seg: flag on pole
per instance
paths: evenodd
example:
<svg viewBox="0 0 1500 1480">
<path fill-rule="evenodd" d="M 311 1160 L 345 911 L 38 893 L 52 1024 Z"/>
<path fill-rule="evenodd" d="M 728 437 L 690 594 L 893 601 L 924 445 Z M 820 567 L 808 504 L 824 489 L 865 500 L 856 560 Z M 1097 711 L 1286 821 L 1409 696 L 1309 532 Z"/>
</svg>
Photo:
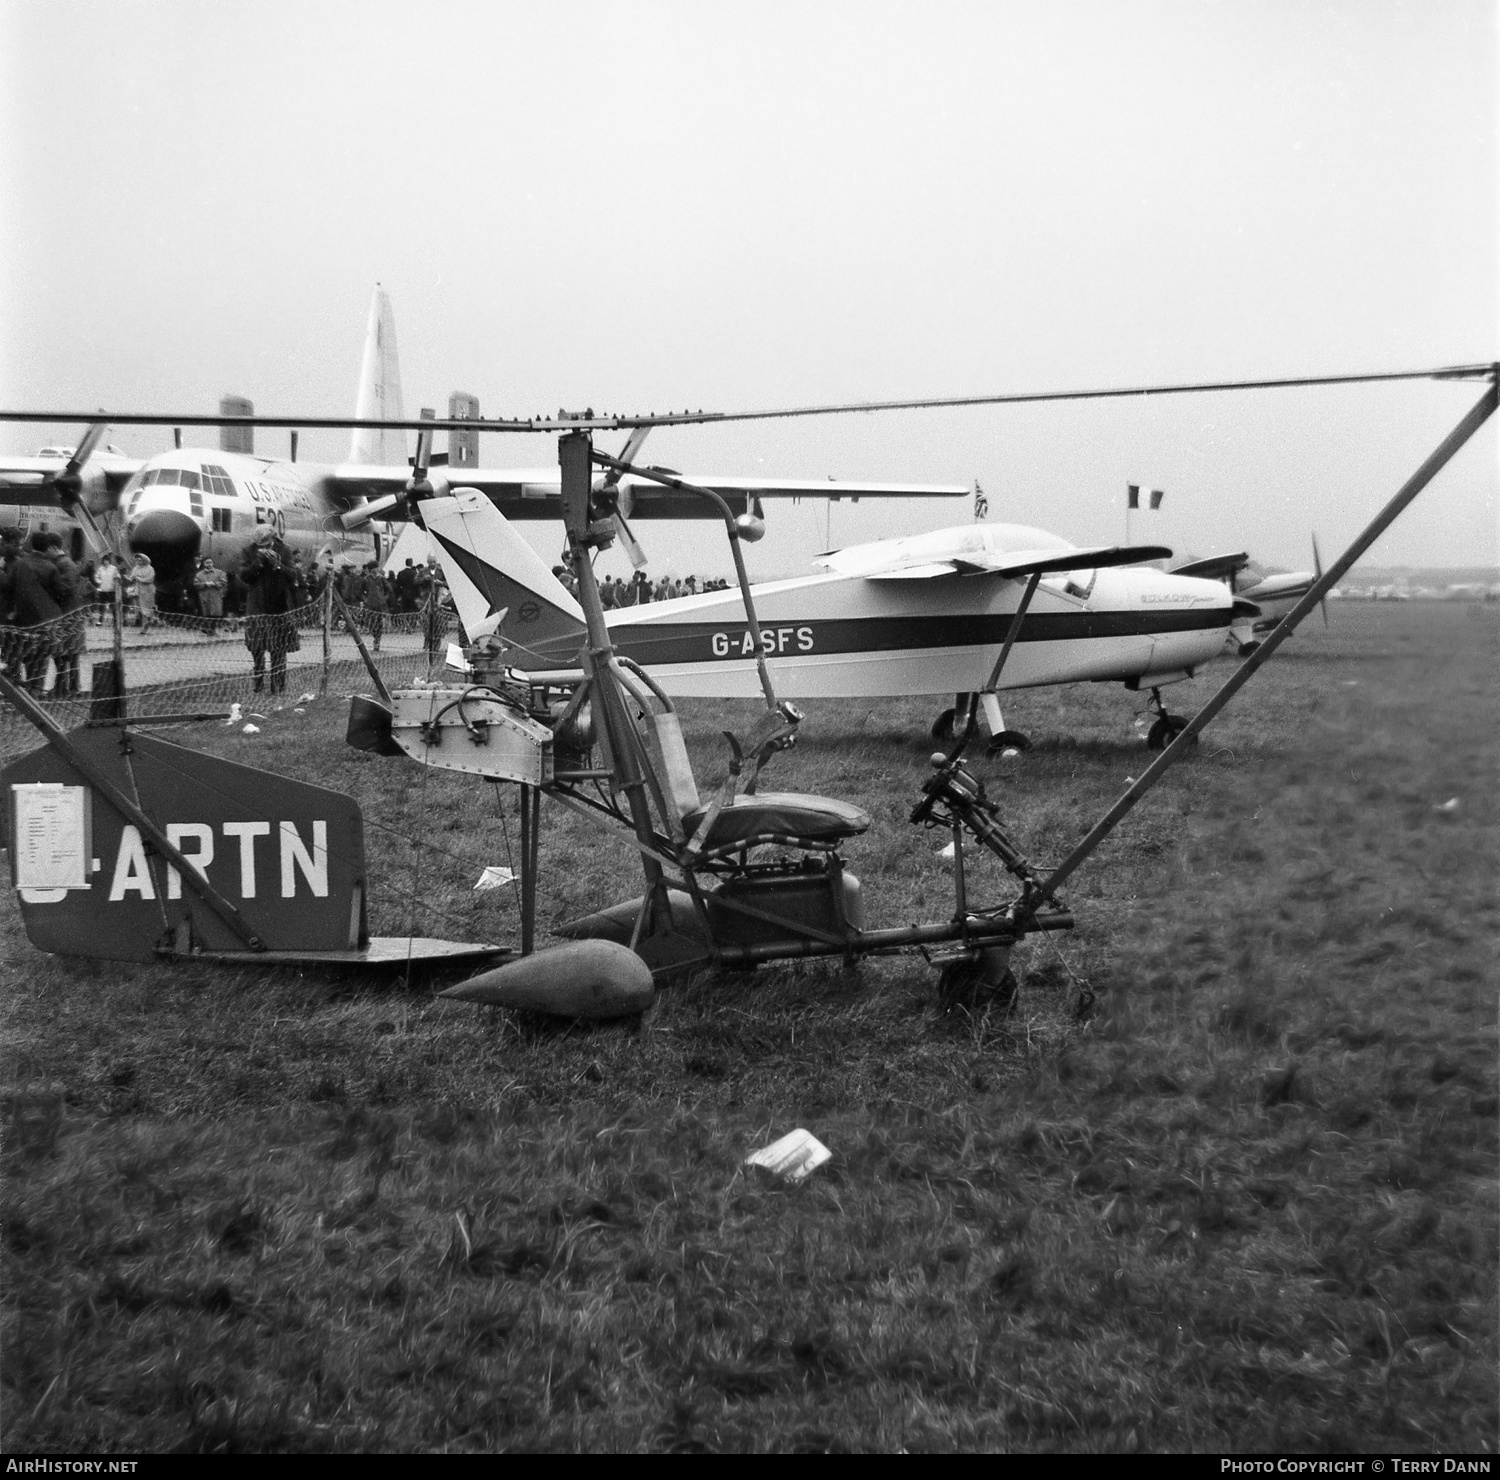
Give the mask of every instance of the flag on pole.
<svg viewBox="0 0 1500 1480">
<path fill-rule="evenodd" d="M 988 501 L 977 479 L 974 486 L 974 517 L 976 521 L 985 520 L 988 510 Z"/>
<path fill-rule="evenodd" d="M 1149 506 L 1152 511 L 1158 510 L 1164 497 L 1164 492 L 1161 490 L 1152 490 L 1150 493 Z"/>
<path fill-rule="evenodd" d="M 1138 485 L 1127 485 L 1127 510 L 1135 510 L 1139 508 L 1139 489 Z"/>
</svg>

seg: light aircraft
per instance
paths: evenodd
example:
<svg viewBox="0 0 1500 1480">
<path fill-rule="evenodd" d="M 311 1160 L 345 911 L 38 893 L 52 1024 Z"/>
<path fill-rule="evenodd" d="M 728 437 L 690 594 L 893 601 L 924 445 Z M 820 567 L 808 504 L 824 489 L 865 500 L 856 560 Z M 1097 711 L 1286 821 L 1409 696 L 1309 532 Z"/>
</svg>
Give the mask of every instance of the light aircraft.
<svg viewBox="0 0 1500 1480">
<path fill-rule="evenodd" d="M 1222 581 L 1235 599 L 1234 614 L 1227 640 L 1238 656 L 1244 657 L 1255 651 L 1261 640 L 1307 593 L 1322 574 L 1322 565 L 1315 536 L 1312 541 L 1315 571 L 1287 572 L 1261 575 L 1244 552 L 1191 561 L 1174 568 L 1173 574 Z M 1328 624 L 1327 607 L 1325 601 L 1320 605 L 1325 628 Z M 1248 580 L 1242 577 L 1247 570 L 1251 573 Z"/>
<path fill-rule="evenodd" d="M 1025 526 L 976 524 L 844 548 L 821 557 L 819 574 L 755 585 L 751 593 L 778 694 L 789 699 L 957 694 L 960 708 L 977 692 L 995 748 L 1027 748 L 1027 737 L 1005 728 L 997 690 L 1084 681 L 1122 681 L 1131 689 L 1149 688 L 1158 717 L 1147 740 L 1159 750 L 1186 724 L 1162 706 L 1159 687 L 1190 676 L 1222 650 L 1235 599 L 1221 582 L 1173 575 L 1137 563 L 1171 554 L 1158 546 L 1076 548 L 1054 534 Z M 510 645 L 509 660 L 532 677 L 555 672 L 560 683 L 574 677 L 586 623 L 580 605 L 487 497 L 461 488 L 446 497 L 423 499 L 418 506 L 470 640 L 495 632 Z M 761 691 L 742 593 L 732 589 L 607 611 L 605 620 L 616 651 L 640 664 L 673 696 L 741 697 Z M 1014 645 L 1000 673 L 1007 629 L 1027 601 Z M 954 710 L 941 715 L 933 733 L 951 730 Z"/>
<path fill-rule="evenodd" d="M 236 560 L 261 526 L 269 524 L 295 549 L 315 559 L 377 559 L 383 521 L 399 516 L 413 491 L 443 493 L 449 485 L 442 455 L 432 455 L 430 433 L 419 434 L 416 460 L 407 459 L 404 433 L 355 427 L 348 462 L 337 465 L 297 462 L 295 431 L 289 460 L 269 459 L 233 449 L 178 448 L 141 460 L 95 454 L 106 428 L 96 423 L 61 467 L 57 457 L 0 458 L 0 504 L 61 509 L 80 524 L 97 554 L 119 541 L 151 558 L 161 587 L 186 582 L 198 557 L 209 553 L 223 566 Z M 829 480 L 707 476 L 696 480 L 742 502 L 752 522 L 763 498 L 957 497 L 968 494 L 964 486 L 884 484 Z M 389 296 L 377 284 L 369 317 L 355 420 L 402 419 L 399 367 Z M 463 483 L 481 490 L 513 519 L 561 519 L 558 468 L 487 469 L 464 466 Z M 703 518 L 703 504 L 645 480 L 609 478 L 621 514 L 633 518 Z M 220 440 L 233 445 L 249 429 L 226 426 Z"/>
</svg>

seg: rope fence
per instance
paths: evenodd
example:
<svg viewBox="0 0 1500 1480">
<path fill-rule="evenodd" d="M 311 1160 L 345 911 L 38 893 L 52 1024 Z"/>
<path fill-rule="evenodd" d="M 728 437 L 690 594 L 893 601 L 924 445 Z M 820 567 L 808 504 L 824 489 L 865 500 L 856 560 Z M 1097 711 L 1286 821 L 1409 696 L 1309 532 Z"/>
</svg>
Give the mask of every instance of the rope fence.
<svg viewBox="0 0 1500 1480">
<path fill-rule="evenodd" d="M 184 715 L 229 709 L 232 704 L 261 709 L 306 698 L 369 690 L 369 676 L 344 617 L 327 591 L 321 599 L 279 616 L 213 618 L 164 612 L 130 622 L 120 605 L 82 608 L 46 623 L 26 627 L 0 626 L 0 669 L 31 692 L 66 729 L 97 718 L 119 717 L 122 703 L 126 715 Z M 430 601 L 414 613 L 352 608 L 348 611 L 389 688 L 405 687 L 442 669 L 449 643 L 464 640 L 456 613 Z M 36 729 L 9 705 L 0 704 L 0 766 L 37 746 Z"/>
</svg>

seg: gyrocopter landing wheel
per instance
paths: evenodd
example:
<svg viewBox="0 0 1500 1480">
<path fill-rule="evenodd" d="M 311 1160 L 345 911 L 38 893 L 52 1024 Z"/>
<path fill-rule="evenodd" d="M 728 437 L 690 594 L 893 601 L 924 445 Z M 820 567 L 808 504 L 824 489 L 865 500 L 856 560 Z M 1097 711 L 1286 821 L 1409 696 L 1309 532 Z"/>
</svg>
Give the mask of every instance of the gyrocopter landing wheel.
<svg viewBox="0 0 1500 1480">
<path fill-rule="evenodd" d="M 1009 948 L 999 949 L 983 949 L 947 962 L 940 972 L 937 989 L 939 998 L 946 1006 L 995 1007 L 1007 1015 L 1014 1010 L 1018 993 L 1018 981 L 1009 966 Z"/>
<path fill-rule="evenodd" d="M 955 708 L 949 707 L 940 713 L 933 723 L 930 733 L 932 739 L 945 742 L 952 739 L 956 712 Z"/>
<path fill-rule="evenodd" d="M 999 755 L 1009 748 L 1022 753 L 1029 751 L 1032 747 L 1032 742 L 1025 733 L 1013 730 L 1005 730 L 993 735 L 988 743 L 988 754 Z"/>
</svg>

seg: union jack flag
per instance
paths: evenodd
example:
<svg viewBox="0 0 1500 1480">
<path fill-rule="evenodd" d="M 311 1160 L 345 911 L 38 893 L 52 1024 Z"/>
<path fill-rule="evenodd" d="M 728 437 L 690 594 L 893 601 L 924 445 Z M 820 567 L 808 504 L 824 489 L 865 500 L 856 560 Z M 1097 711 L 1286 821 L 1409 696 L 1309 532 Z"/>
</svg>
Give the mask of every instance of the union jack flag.
<svg viewBox="0 0 1500 1480">
<path fill-rule="evenodd" d="M 974 517 L 976 521 L 985 520 L 988 510 L 988 501 L 977 479 L 974 486 Z"/>
</svg>

